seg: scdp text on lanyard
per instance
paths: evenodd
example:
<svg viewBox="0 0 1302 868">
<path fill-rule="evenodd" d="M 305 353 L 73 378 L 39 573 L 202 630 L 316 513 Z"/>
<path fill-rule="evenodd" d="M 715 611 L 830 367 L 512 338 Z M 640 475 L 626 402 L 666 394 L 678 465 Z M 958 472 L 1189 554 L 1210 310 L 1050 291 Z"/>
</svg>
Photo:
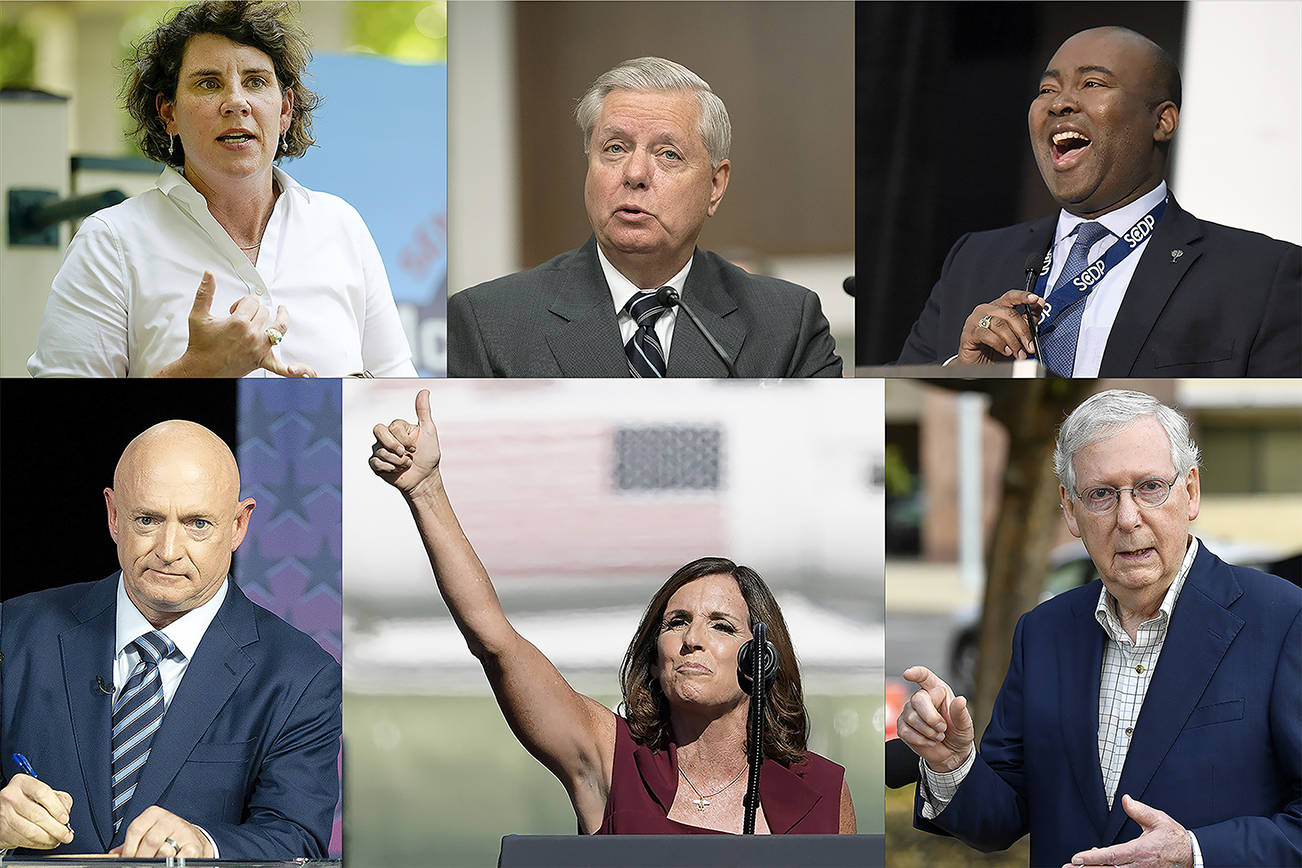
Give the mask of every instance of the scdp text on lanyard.
<svg viewBox="0 0 1302 868">
<path fill-rule="evenodd" d="M 1038 323 L 1041 334 L 1052 330 L 1063 312 L 1078 303 L 1083 303 L 1093 289 L 1109 271 L 1131 254 L 1150 236 L 1167 205 L 1165 197 L 1127 230 L 1099 258 L 1083 267 L 1079 273 L 1060 277 L 1055 295 L 1047 297 L 1045 292 L 1052 265 L 1052 247 L 1047 254 L 1035 287 L 1035 294 L 1046 300 Z M 1072 286 L 1079 291 L 1064 298 L 1057 298 Z"/>
</svg>

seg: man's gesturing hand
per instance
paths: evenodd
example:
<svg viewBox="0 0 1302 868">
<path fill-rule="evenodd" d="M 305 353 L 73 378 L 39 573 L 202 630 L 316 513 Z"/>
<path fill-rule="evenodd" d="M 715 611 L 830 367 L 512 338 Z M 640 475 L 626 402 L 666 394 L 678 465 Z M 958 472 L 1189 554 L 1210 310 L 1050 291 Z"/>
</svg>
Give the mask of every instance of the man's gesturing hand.
<svg viewBox="0 0 1302 868">
<path fill-rule="evenodd" d="M 913 694 L 897 720 L 897 732 L 900 738 L 936 772 L 949 772 L 955 770 L 966 761 L 974 742 L 974 725 L 967 708 L 965 697 L 956 697 L 950 687 L 925 667 L 915 665 L 902 673 L 905 679 L 919 685 L 920 689 Z"/>
<path fill-rule="evenodd" d="M 214 858 L 212 847 L 206 835 L 196 826 L 157 805 L 148 808 L 135 818 L 127 828 L 123 844 L 109 851 L 111 855 L 127 858 L 163 858 L 175 856 L 187 856 L 193 858 Z"/>
<path fill-rule="evenodd" d="M 376 438 L 369 463 L 376 474 L 410 497 L 418 494 L 420 489 L 438 480 L 438 467 L 441 457 L 436 428 L 431 417 L 428 390 L 424 389 L 418 393 L 415 403 L 417 422 L 413 424 L 398 418 L 388 425 L 378 424 L 372 429 Z"/>
<path fill-rule="evenodd" d="M 316 371 L 303 364 L 286 365 L 276 355 L 274 342 L 268 334 L 268 328 L 274 328 L 283 337 L 289 329 L 289 313 L 283 305 L 277 308 L 275 319 L 271 321 L 270 312 L 249 295 L 243 296 L 230 307 L 230 317 L 213 316 L 211 309 L 215 293 L 215 280 L 211 272 L 204 272 L 188 320 L 189 339 L 187 349 L 180 359 L 160 371 L 160 375 L 199 377 L 241 377 L 258 368 L 264 368 L 280 376 L 298 378 L 317 376 Z"/>
<path fill-rule="evenodd" d="M 1105 848 L 1095 848 L 1075 854 L 1066 868 L 1077 866 L 1116 866 L 1120 868 L 1192 868 L 1193 860 L 1192 845 L 1187 830 L 1167 814 L 1123 794 L 1122 801 L 1123 810 L 1143 829 L 1141 835 L 1131 841 Z"/>
<path fill-rule="evenodd" d="M 1020 290 L 1010 290 L 994 301 L 976 306 L 966 320 L 961 334 L 957 362 L 964 364 L 976 364 L 1027 358 L 1035 354 L 1031 331 L 1024 314 L 1018 313 L 1014 306 L 1026 304 L 1034 316 L 1038 316 L 1045 302 L 1037 296 Z"/>
<path fill-rule="evenodd" d="M 16 848 L 49 849 L 71 842 L 74 838 L 73 831 L 67 826 L 73 801 L 68 793 L 54 790 L 44 782 L 22 773 L 13 776 L 0 792 L 0 849 Z"/>
</svg>

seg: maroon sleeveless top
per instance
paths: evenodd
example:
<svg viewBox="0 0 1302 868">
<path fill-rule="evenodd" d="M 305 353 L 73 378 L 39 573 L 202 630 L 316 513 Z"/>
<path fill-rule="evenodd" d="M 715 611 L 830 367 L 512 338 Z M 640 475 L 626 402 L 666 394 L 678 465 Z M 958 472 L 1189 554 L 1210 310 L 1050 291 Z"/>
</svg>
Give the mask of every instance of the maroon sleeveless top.
<svg viewBox="0 0 1302 868">
<path fill-rule="evenodd" d="M 666 750 L 655 752 L 635 742 L 626 719 L 617 715 L 617 731 L 611 787 L 599 834 L 723 834 L 716 831 L 680 823 L 666 817 L 674 801 L 679 779 L 676 745 L 671 741 Z M 839 831 L 840 805 L 844 768 L 812 752 L 807 752 L 804 763 L 788 768 L 767 757 L 761 769 L 760 792 L 763 814 L 772 833 L 834 834 Z"/>
</svg>

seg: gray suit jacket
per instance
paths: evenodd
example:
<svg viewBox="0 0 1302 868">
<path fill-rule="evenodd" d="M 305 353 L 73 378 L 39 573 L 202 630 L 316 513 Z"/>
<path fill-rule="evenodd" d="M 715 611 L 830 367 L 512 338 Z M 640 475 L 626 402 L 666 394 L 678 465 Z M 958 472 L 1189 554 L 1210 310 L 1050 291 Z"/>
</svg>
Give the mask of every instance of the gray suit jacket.
<svg viewBox="0 0 1302 868">
<path fill-rule="evenodd" d="M 454 377 L 630 377 L 610 292 L 597 257 L 595 236 L 581 248 L 558 256 L 540 266 L 453 294 L 448 303 L 448 374 Z M 697 249 L 682 296 L 731 357 L 739 377 L 839 377 L 843 367 L 816 294 L 797 285 L 769 277 L 751 275 L 710 252 Z M 727 377 L 727 369 L 692 321 L 681 313 L 675 322 L 667 369 L 669 377 Z"/>
</svg>

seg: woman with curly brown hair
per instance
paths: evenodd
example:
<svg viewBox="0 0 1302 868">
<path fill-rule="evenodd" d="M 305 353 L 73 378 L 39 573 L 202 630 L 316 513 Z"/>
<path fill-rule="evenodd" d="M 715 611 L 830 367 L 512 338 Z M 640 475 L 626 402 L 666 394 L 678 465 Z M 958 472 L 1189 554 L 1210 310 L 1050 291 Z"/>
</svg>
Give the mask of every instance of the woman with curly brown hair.
<svg viewBox="0 0 1302 868">
<path fill-rule="evenodd" d="M 738 651 L 758 621 L 765 621 L 781 662 L 763 714 L 768 722 L 755 831 L 778 833 L 855 832 L 854 810 L 842 767 L 806 749 L 807 723 L 795 655 L 782 615 L 770 591 L 754 571 L 722 558 L 702 558 L 681 568 L 653 595 L 620 668 L 625 716 L 618 716 L 601 704 L 574 691 L 545 656 L 515 631 L 503 612 L 491 582 L 455 516 L 442 481 L 438 436 L 430 414 L 428 390 L 416 397 L 416 424 L 401 420 L 375 426 L 371 469 L 401 492 L 411 510 L 431 562 L 437 585 L 472 653 L 480 660 L 508 724 L 526 749 L 559 779 L 571 798 L 581 834 L 673 834 L 742 831 L 747 760 L 747 697 L 737 681 Z"/>
<path fill-rule="evenodd" d="M 125 106 L 136 124 L 135 138 L 145 155 L 166 165 L 152 190 L 90 216 L 73 239 L 51 290 L 36 350 L 27 365 L 32 375 L 95 376 L 339 376 L 366 371 L 378 376 L 415 376 L 409 349 L 375 243 L 358 213 L 339 197 L 305 189 L 274 163 L 303 155 L 312 143 L 312 112 L 320 100 L 302 81 L 311 55 L 305 34 L 289 21 L 286 2 L 200 2 L 180 9 L 138 44 L 125 88 Z"/>
</svg>

